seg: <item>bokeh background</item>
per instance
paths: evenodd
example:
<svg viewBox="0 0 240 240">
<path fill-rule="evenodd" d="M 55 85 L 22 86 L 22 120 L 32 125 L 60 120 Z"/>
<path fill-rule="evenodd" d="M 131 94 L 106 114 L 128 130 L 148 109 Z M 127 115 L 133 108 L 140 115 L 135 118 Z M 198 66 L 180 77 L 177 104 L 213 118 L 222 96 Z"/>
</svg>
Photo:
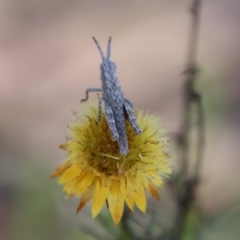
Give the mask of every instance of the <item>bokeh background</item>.
<svg viewBox="0 0 240 240">
<path fill-rule="evenodd" d="M 78 199 L 64 200 L 65 195 L 56 180 L 50 180 L 49 176 L 58 165 L 64 161 L 65 153 L 57 147 L 66 140 L 66 127 L 72 120 L 72 111 L 78 108 L 87 87 L 100 87 L 100 55 L 91 37 L 95 36 L 104 50 L 108 37 L 112 35 L 112 58 L 117 64 L 117 73 L 126 97 L 131 99 L 135 106 L 160 115 L 164 126 L 173 133 L 178 132 L 182 122 L 182 94 L 184 78 L 183 72 L 186 66 L 190 21 L 189 9 L 190 0 L 171 1 L 107 0 L 17 0 L 0 0 L 0 240 L 81 239 L 116 239 L 121 229 L 113 226 L 106 209 L 93 221 L 88 207 L 76 217 L 75 213 Z M 203 0 L 197 58 L 200 71 L 197 86 L 203 97 L 207 131 L 202 177 L 198 190 L 196 203 L 201 212 L 201 239 L 240 239 L 240 133 L 240 4 L 240 0 Z M 147 215 L 135 213 L 143 224 L 155 213 L 153 233 L 163 229 L 170 229 L 175 217 L 175 205 L 167 188 L 161 191 L 162 199 L 160 203 L 150 198 Z M 136 231 L 141 234 L 143 227 L 135 224 Z M 172 158 L 173 166 L 178 159 Z M 92 93 L 92 99 L 97 97 Z"/>
</svg>

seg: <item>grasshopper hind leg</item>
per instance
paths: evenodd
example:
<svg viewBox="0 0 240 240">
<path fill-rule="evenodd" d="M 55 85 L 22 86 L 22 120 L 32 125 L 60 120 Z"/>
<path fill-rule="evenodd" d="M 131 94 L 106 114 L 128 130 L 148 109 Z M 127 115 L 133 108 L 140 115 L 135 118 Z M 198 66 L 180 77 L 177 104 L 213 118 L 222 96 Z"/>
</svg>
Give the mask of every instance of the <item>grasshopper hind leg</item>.
<svg viewBox="0 0 240 240">
<path fill-rule="evenodd" d="M 127 139 L 126 132 L 125 134 L 121 136 L 121 134 L 118 140 L 118 144 L 120 149 L 120 153 L 125 156 L 129 153 L 128 145 L 128 141 Z"/>
<path fill-rule="evenodd" d="M 124 108 L 127 114 L 127 117 L 136 134 L 139 135 L 143 132 L 142 131 L 138 125 L 133 111 L 133 107 L 131 106 L 133 106 L 130 100 L 126 99 L 124 99 Z"/>
</svg>

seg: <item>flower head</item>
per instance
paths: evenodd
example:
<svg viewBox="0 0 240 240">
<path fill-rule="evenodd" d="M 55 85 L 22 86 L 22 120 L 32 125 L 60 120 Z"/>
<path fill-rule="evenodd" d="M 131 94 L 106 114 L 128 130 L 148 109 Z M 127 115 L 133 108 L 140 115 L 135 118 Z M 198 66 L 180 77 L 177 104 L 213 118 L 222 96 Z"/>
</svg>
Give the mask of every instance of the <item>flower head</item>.
<svg viewBox="0 0 240 240">
<path fill-rule="evenodd" d="M 147 203 L 146 197 L 146 193 L 149 192 L 159 201 L 160 197 L 158 190 L 163 184 L 164 177 L 168 176 L 171 172 L 171 168 L 168 161 L 167 144 L 164 131 L 157 116 L 145 114 L 141 111 L 137 113 L 137 120 L 139 125 L 142 130 L 142 134 L 137 136 L 128 122 L 126 120 L 126 126 L 130 152 L 125 156 L 121 155 L 119 149 L 117 142 L 112 141 L 110 131 L 103 113 L 102 117 L 98 125 L 96 123 L 98 116 L 98 106 L 97 102 L 88 102 L 82 105 L 81 111 L 75 113 L 76 121 L 68 128 L 69 134 L 65 143 L 59 147 L 67 151 L 67 160 L 55 170 L 51 177 L 60 177 L 59 184 L 65 184 L 64 189 L 68 197 L 77 196 L 82 196 L 77 209 L 78 213 L 88 201 L 93 200 L 91 210 L 93 217 L 97 216 L 106 201 L 115 225 L 120 222 L 123 212 L 125 203 L 133 213 L 134 204 L 143 212 L 145 212 Z"/>
</svg>

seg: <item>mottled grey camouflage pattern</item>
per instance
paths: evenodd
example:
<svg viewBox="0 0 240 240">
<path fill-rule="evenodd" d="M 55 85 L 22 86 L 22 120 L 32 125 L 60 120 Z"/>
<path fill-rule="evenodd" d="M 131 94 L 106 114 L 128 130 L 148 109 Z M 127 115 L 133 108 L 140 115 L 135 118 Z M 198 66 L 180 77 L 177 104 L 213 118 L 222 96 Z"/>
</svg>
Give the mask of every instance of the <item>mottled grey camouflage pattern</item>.
<svg viewBox="0 0 240 240">
<path fill-rule="evenodd" d="M 88 92 L 102 92 L 102 96 L 99 102 L 99 109 L 98 120 L 96 121 L 97 125 L 101 118 L 101 109 L 102 101 L 105 100 L 105 113 L 107 122 L 111 132 L 113 141 L 118 141 L 119 148 L 121 153 L 125 156 L 129 152 L 128 145 L 128 141 L 126 133 L 125 121 L 125 117 L 128 119 L 136 134 L 138 135 L 142 132 L 137 123 L 134 115 L 133 108 L 131 101 L 125 98 L 121 89 L 116 73 L 116 64 L 110 60 L 111 48 L 111 37 L 109 38 L 108 43 L 106 57 L 105 57 L 101 48 L 94 36 L 93 39 L 97 46 L 102 58 L 102 64 L 100 65 L 101 73 L 102 88 L 88 88 L 86 91 L 86 98 L 80 101 L 84 101 L 88 100 Z"/>
</svg>

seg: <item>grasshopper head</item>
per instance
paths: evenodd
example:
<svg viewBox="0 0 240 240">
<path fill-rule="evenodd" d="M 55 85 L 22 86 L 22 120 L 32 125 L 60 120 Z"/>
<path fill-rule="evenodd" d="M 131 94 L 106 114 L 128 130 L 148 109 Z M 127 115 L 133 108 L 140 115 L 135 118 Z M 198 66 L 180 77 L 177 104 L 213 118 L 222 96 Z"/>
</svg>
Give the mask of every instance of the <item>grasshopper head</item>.
<svg viewBox="0 0 240 240">
<path fill-rule="evenodd" d="M 110 60 L 111 50 L 111 37 L 109 37 L 107 49 L 106 57 L 105 57 L 101 48 L 97 40 L 93 37 L 93 39 L 95 43 L 96 44 L 102 58 L 102 64 L 100 66 L 101 72 L 103 76 L 102 77 L 107 80 L 109 79 L 110 80 L 115 73 L 116 71 L 116 64 Z"/>
</svg>

